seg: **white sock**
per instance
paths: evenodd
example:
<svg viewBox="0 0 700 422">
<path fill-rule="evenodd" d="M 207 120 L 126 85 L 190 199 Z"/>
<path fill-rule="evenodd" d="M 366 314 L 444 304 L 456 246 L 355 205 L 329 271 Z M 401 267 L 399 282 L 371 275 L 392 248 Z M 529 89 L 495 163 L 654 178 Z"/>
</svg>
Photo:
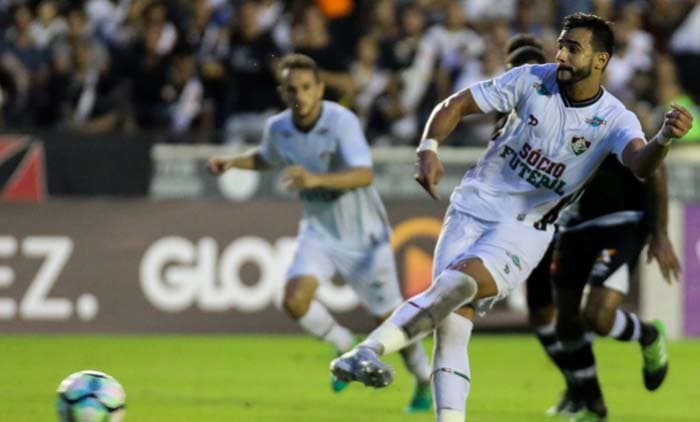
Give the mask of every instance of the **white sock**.
<svg viewBox="0 0 700 422">
<path fill-rule="evenodd" d="M 310 305 L 306 314 L 297 320 L 304 330 L 318 338 L 333 345 L 338 352 L 344 353 L 352 348 L 354 340 L 353 334 L 349 330 L 344 327 L 340 326 L 326 308 L 318 300 L 313 300 Z"/>
<path fill-rule="evenodd" d="M 395 352 L 404 348 L 409 344 L 409 340 L 405 332 L 388 319 L 373 331 L 369 335 L 367 339 L 360 344 L 374 350 L 380 355 L 384 355 Z"/>
<path fill-rule="evenodd" d="M 429 360 L 423 348 L 422 342 L 418 341 L 409 345 L 400 351 L 404 364 L 408 371 L 415 376 L 417 382 L 423 384 L 430 382 L 431 368 Z"/>
<path fill-rule="evenodd" d="M 433 388 L 437 421 L 464 421 L 466 413 L 466 402 L 470 389 L 470 369 L 467 348 L 473 326 L 472 321 L 458 314 L 452 313 L 435 329 L 435 342 L 433 356 Z"/>
<path fill-rule="evenodd" d="M 441 409 L 436 412 L 436 422 L 465 422 L 465 413 L 463 412 L 453 410 L 449 409 Z"/>
</svg>

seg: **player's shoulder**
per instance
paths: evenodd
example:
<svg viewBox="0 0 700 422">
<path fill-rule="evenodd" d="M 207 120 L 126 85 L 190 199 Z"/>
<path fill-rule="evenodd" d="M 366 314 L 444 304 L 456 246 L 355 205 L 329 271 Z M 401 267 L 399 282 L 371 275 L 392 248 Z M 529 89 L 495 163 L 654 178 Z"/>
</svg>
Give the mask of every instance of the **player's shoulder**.
<svg viewBox="0 0 700 422">
<path fill-rule="evenodd" d="M 325 111 L 329 117 L 334 118 L 355 118 L 356 116 L 354 112 L 340 104 L 329 100 L 323 100 L 324 113 Z"/>
<path fill-rule="evenodd" d="M 532 91 L 542 95 L 550 96 L 557 91 L 556 71 L 557 65 L 550 63 L 544 64 L 526 64 L 512 69 L 508 72 L 511 78 L 516 78 L 523 88 L 527 91 Z"/>
<path fill-rule="evenodd" d="M 512 69 L 511 72 L 515 73 L 519 77 L 542 81 L 549 81 L 553 80 L 555 81 L 557 65 L 552 63 L 547 63 L 543 64 L 525 64 Z"/>
<path fill-rule="evenodd" d="M 602 103 L 598 113 L 600 114 L 602 118 L 613 121 L 619 121 L 627 124 L 630 120 L 634 121 L 637 120 L 636 115 L 624 105 L 625 104 L 606 89 L 601 99 Z"/>
<path fill-rule="evenodd" d="M 342 131 L 346 125 L 352 125 L 358 123 L 359 119 L 355 113 L 342 105 L 332 101 L 324 100 L 323 103 L 323 112 L 322 117 L 324 122 L 335 128 Z"/>
<path fill-rule="evenodd" d="M 290 129 L 293 125 L 291 113 L 290 109 L 287 109 L 268 118 L 267 123 L 268 129 L 271 133 L 276 132 L 282 131 Z"/>
</svg>

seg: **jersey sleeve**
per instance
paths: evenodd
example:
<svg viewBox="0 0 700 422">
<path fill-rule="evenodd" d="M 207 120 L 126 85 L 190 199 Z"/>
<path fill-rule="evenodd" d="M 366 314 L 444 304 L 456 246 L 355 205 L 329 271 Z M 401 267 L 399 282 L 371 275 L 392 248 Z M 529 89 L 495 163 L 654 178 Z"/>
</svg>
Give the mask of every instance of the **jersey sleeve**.
<svg viewBox="0 0 700 422">
<path fill-rule="evenodd" d="M 610 148 L 611 152 L 615 154 L 620 162 L 622 164 L 622 153 L 629 142 L 637 137 L 645 142 L 645 135 L 638 119 L 630 110 L 626 110 L 615 122 L 607 136 L 607 141 Z"/>
<path fill-rule="evenodd" d="M 284 163 L 282 155 L 279 152 L 272 129 L 272 123 L 268 120 L 265 125 L 259 150 L 260 155 L 265 162 L 271 167 L 281 167 Z"/>
<path fill-rule="evenodd" d="M 371 152 L 359 120 L 353 113 L 348 111 L 343 117 L 339 123 L 337 131 L 339 142 L 339 154 L 348 167 L 371 167 L 372 163 Z"/>
<path fill-rule="evenodd" d="M 521 66 L 510 70 L 492 79 L 480 82 L 473 85 L 469 88 L 474 99 L 481 111 L 485 113 L 496 111 L 503 113 L 508 113 L 516 107 L 524 94 L 527 83 L 527 77 L 529 73 L 529 66 Z"/>
</svg>

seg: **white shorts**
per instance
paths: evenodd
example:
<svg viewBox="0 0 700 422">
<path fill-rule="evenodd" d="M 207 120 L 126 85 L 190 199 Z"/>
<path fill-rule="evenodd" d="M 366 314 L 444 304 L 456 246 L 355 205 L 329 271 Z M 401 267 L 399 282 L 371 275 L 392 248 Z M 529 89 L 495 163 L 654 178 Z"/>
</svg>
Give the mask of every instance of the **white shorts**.
<svg viewBox="0 0 700 422">
<path fill-rule="evenodd" d="M 552 233 L 538 230 L 533 227 L 520 222 L 495 222 L 485 221 L 459 211 L 451 206 L 447 210 L 442 229 L 435 249 L 433 267 L 433 281 L 444 270 L 454 263 L 472 257 L 478 257 L 492 276 L 498 288 L 497 296 L 480 300 L 474 304 L 478 312 L 484 312 L 491 308 L 495 302 L 503 299 L 512 291 L 523 284 L 544 255 L 552 239 Z"/>
<path fill-rule="evenodd" d="M 373 245 L 369 245 L 364 249 L 352 249 L 344 248 L 335 242 L 331 243 L 320 238 L 310 231 L 302 231 L 297 239 L 292 263 L 287 272 L 287 280 L 301 276 L 313 276 L 321 283 L 330 283 L 333 276 L 337 273 L 354 290 L 360 301 L 372 315 L 379 317 L 385 316 L 391 312 L 404 301 L 400 290 L 393 251 L 389 242 L 383 242 Z"/>
</svg>

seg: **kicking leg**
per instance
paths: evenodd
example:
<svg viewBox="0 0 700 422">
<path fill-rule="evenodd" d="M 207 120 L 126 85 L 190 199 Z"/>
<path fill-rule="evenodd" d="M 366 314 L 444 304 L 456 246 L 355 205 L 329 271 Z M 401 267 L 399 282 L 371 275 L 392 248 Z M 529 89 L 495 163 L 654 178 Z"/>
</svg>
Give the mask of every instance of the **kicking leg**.
<svg viewBox="0 0 700 422">
<path fill-rule="evenodd" d="M 440 274 L 428 290 L 410 299 L 399 307 L 390 318 L 373 331 L 365 341 L 357 347 L 331 363 L 331 370 L 339 379 L 356 380 L 373 387 L 384 387 L 393 381 L 393 372 L 390 367 L 379 360 L 379 356 L 399 350 L 430 332 L 449 314 L 461 306 L 478 299 L 498 295 L 498 286 L 479 258 L 468 258 L 458 263 Z"/>
</svg>

